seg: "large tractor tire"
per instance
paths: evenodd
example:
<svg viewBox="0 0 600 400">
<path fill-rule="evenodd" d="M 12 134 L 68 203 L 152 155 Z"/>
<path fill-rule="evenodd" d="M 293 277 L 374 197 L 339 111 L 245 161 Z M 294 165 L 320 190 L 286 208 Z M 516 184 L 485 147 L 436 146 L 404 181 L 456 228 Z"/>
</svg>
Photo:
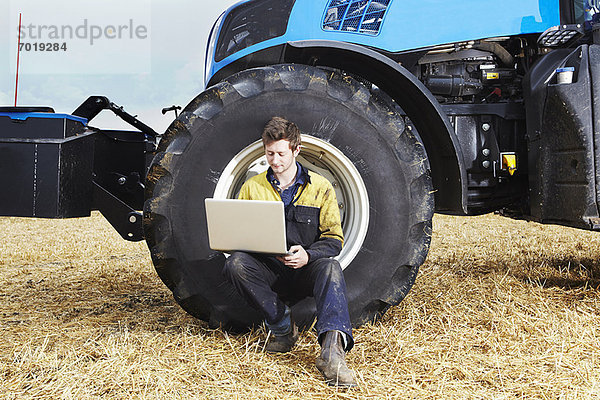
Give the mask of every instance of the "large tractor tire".
<svg viewBox="0 0 600 400">
<path fill-rule="evenodd" d="M 173 293 L 176 300 L 187 312 L 216 326 L 240 330 L 261 322 L 260 314 L 250 308 L 223 276 L 222 269 L 226 255 L 209 249 L 203 199 L 208 197 L 233 198 L 246 178 L 267 168 L 260 137 L 264 125 L 273 116 L 281 116 L 295 122 L 303 133 L 303 147 L 299 157 L 304 165 L 331 180 L 337 194 L 346 242 L 339 259 L 344 269 L 351 320 L 354 326 L 372 321 L 403 299 L 412 286 L 429 249 L 433 208 L 433 192 L 427 155 L 417 133 L 408 127 L 391 99 L 382 93 L 373 94 L 369 89 L 348 75 L 301 65 L 278 65 L 243 71 L 206 90 L 190 103 L 168 129 L 161 141 L 147 178 L 147 198 L 144 211 L 144 230 L 157 273 Z M 307 298 L 291 307 L 295 320 L 304 327 L 311 326 L 315 313 L 314 299 Z"/>
</svg>

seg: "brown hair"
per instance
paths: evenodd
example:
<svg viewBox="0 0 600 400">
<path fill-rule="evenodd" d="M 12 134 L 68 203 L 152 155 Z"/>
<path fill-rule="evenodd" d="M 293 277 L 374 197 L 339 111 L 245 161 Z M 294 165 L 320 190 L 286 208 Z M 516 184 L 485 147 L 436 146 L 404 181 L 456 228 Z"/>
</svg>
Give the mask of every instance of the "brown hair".
<svg viewBox="0 0 600 400">
<path fill-rule="evenodd" d="M 291 151 L 295 151 L 301 143 L 300 131 L 296 124 L 285 119 L 284 118 L 275 116 L 268 121 L 263 130 L 262 135 L 263 147 L 270 143 L 281 140 L 285 140 L 289 141 Z"/>
</svg>

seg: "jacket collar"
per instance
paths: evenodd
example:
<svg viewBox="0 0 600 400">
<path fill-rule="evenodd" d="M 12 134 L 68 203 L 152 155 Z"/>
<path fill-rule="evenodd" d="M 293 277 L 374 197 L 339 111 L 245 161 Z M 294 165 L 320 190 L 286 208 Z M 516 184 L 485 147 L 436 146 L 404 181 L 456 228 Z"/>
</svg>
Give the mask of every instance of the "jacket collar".
<svg viewBox="0 0 600 400">
<path fill-rule="evenodd" d="M 307 169 L 296 160 L 296 164 L 298 168 L 297 174 L 295 180 L 294 185 L 298 185 L 302 186 L 306 183 L 311 183 L 309 174 Z M 276 178 L 270 166 L 267 171 L 267 176 L 266 174 L 267 179 L 274 187 L 278 187 L 280 183 Z"/>
</svg>

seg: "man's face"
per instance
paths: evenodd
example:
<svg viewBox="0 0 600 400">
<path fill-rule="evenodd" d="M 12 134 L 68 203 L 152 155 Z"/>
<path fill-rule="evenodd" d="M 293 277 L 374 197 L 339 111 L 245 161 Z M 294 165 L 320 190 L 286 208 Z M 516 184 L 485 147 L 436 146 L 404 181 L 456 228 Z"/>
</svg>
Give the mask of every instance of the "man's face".
<svg viewBox="0 0 600 400">
<path fill-rule="evenodd" d="M 268 163 L 276 175 L 279 175 L 287 171 L 295 164 L 295 160 L 300 150 L 300 145 L 294 152 L 290 148 L 290 142 L 286 140 L 280 140 L 268 143 L 265 147 L 265 153 Z"/>
</svg>

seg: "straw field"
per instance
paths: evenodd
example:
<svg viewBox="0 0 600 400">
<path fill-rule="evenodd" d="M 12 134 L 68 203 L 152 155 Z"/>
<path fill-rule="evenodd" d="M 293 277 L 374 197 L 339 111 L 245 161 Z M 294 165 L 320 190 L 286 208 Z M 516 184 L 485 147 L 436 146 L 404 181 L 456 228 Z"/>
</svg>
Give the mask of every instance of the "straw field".
<svg viewBox="0 0 600 400">
<path fill-rule="evenodd" d="M 587 399 L 600 398 L 600 263 L 600 234 L 506 219 L 492 214 L 480 217 L 435 216 L 432 249 L 408 298 L 375 323 L 355 330 L 356 347 L 348 356 L 349 367 L 356 372 L 360 387 L 348 391 L 325 386 L 313 363 L 318 351 L 313 332 L 304 332 L 295 351 L 282 356 L 263 353 L 264 337 L 261 329 L 240 336 L 212 329 L 181 311 L 155 274 L 144 242 L 130 243 L 120 239 L 100 214 L 89 218 L 59 221 L 0 218 L 0 398 L 5 399 L 331 399 Z"/>
</svg>

